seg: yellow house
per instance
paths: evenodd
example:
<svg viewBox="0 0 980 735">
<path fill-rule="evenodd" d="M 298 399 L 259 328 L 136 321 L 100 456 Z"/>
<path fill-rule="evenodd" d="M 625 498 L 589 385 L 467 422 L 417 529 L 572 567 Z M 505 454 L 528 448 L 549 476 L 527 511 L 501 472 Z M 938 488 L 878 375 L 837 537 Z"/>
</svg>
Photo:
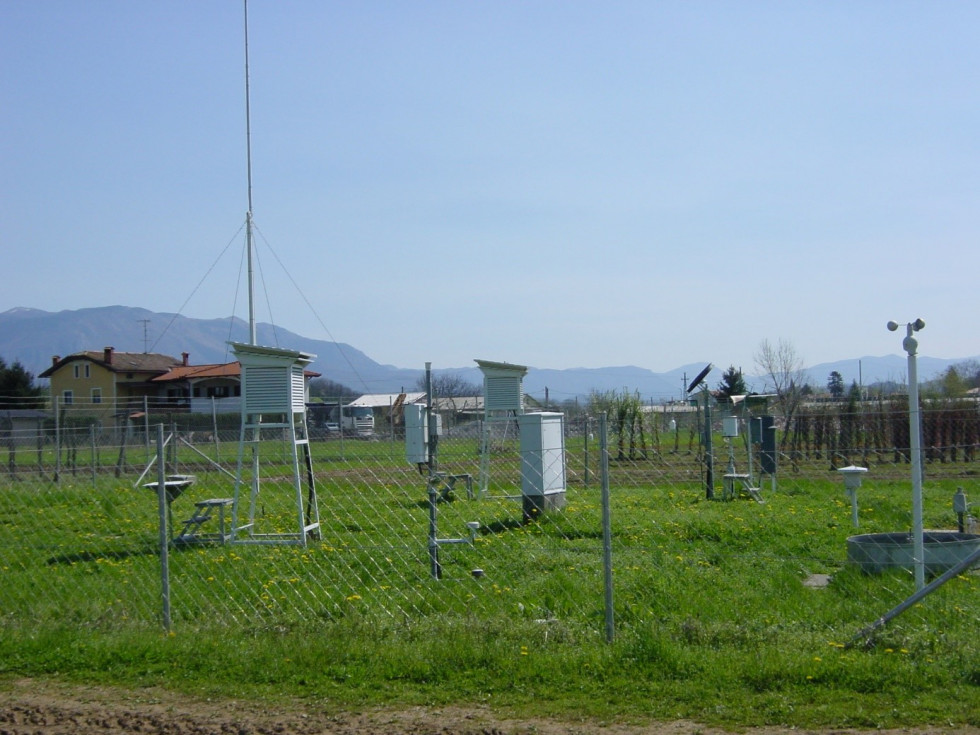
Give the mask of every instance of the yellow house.
<svg viewBox="0 0 980 735">
<path fill-rule="evenodd" d="M 145 398 L 156 403 L 167 398 L 166 392 L 161 396 L 161 387 L 151 379 L 166 373 L 172 368 L 187 364 L 188 355 L 184 353 L 182 362 L 170 356 L 156 353 L 138 353 L 116 352 L 113 347 L 107 347 L 102 351 L 83 351 L 64 357 L 54 356 L 50 367 L 38 376 L 50 380 L 52 401 L 59 410 L 115 415 L 142 410 Z"/>
</svg>

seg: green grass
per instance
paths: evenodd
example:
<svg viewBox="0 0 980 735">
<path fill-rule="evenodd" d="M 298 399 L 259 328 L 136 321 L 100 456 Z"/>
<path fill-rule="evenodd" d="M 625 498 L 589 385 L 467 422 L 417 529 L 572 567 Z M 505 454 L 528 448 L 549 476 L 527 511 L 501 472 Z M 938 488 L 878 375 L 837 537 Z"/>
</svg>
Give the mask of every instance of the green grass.
<svg viewBox="0 0 980 735">
<path fill-rule="evenodd" d="M 476 544 L 442 547 L 443 580 L 431 579 L 426 543 L 428 516 L 424 479 L 405 464 L 400 443 L 350 441 L 314 443 L 323 540 L 309 546 L 205 545 L 173 550 L 170 556 L 173 627 L 170 636 L 160 626 L 160 566 L 156 551 L 156 503 L 146 489 L 131 487 L 138 469 L 117 480 L 110 472 L 68 474 L 57 483 L 34 476 L 0 481 L 0 675 L 49 677 L 132 686 L 161 686 L 214 697 L 307 698 L 348 706 L 487 703 L 507 713 L 628 720 L 689 718 L 712 724 L 878 727 L 980 723 L 980 577 L 963 574 L 883 630 L 870 647 L 844 648 L 853 635 L 915 590 L 908 572 L 868 576 L 846 566 L 846 538 L 854 533 L 842 481 L 824 460 L 811 460 L 780 474 L 776 493 L 763 486 L 766 503 L 705 501 L 697 462 L 685 453 L 611 465 L 615 640 L 604 637 L 601 514 L 597 473 L 586 488 L 581 446 L 570 440 L 568 506 L 534 524 L 521 524 L 519 504 L 503 496 L 519 493 L 517 454 L 505 448 L 493 456 L 490 498 L 439 504 L 440 537 L 461 535 L 468 520 L 481 521 Z M 862 532 L 902 530 L 911 524 L 907 465 L 874 465 L 859 493 Z M 276 485 L 287 472 L 277 443 L 264 446 L 259 520 L 265 530 L 288 530 L 293 523 L 290 491 Z M 949 528 L 955 523 L 950 504 L 955 487 L 970 484 L 971 465 L 929 465 L 925 492 L 926 526 Z M 178 521 L 199 497 L 231 496 L 231 480 L 182 449 L 179 470 L 198 474 L 197 486 L 173 504 Z M 457 442 L 444 446 L 441 465 L 450 472 L 479 472 L 476 442 Z M 802 581 L 815 572 L 833 575 L 826 589 L 808 589 Z M 236 448 L 230 441 L 220 447 L 222 465 L 233 465 Z M 477 580 L 469 572 L 478 565 L 486 574 Z"/>
</svg>

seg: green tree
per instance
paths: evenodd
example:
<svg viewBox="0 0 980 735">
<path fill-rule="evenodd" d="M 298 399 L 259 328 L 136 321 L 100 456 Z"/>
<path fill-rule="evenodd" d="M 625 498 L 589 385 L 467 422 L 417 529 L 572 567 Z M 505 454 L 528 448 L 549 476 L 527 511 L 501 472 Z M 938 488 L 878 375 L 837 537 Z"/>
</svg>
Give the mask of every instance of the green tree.
<svg viewBox="0 0 980 735">
<path fill-rule="evenodd" d="M 597 416 L 603 412 L 607 414 L 607 417 L 611 417 L 614 411 L 614 406 L 616 399 L 616 395 L 615 391 L 601 391 L 593 389 L 590 394 L 588 404 L 588 411 L 593 415 Z"/>
<path fill-rule="evenodd" d="M 638 393 L 624 389 L 622 393 L 592 391 L 589 402 L 590 411 L 594 414 L 606 413 L 610 431 L 616 435 L 617 445 L 617 459 L 622 460 L 626 459 L 647 458 L 646 436 L 642 403 Z"/>
<path fill-rule="evenodd" d="M 840 372 L 836 371 L 830 372 L 827 383 L 827 390 L 836 401 L 843 397 L 845 390 L 844 380 Z"/>
<path fill-rule="evenodd" d="M 729 399 L 733 396 L 744 395 L 748 392 L 743 373 L 741 369 L 737 369 L 732 365 L 722 374 L 722 379 L 718 386 L 718 397 L 721 399 Z"/>
<path fill-rule="evenodd" d="M 964 396 L 968 388 L 968 383 L 956 365 L 948 367 L 942 375 L 940 381 L 942 393 L 947 397 L 954 398 Z"/>
<path fill-rule="evenodd" d="M 0 357 L 0 401 L 9 402 L 15 408 L 29 408 L 41 406 L 44 389 L 34 384 L 34 377 L 18 360 L 9 365 Z"/>
<path fill-rule="evenodd" d="M 614 410 L 614 430 L 617 436 L 618 459 L 635 459 L 639 456 L 646 459 L 646 440 L 641 400 L 638 393 L 624 390 L 616 399 Z"/>
<path fill-rule="evenodd" d="M 316 398 L 325 399 L 356 398 L 359 394 L 346 386 L 335 381 L 324 378 L 316 378 L 310 381 L 310 396 Z"/>
</svg>

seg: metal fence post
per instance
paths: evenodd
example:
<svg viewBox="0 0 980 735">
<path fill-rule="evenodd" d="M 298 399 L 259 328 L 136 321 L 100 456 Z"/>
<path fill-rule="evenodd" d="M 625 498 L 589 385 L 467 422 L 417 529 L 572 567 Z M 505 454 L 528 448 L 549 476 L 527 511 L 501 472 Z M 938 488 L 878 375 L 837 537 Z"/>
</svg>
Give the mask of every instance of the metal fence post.
<svg viewBox="0 0 980 735">
<path fill-rule="evenodd" d="M 614 619 L 612 565 L 611 521 L 609 484 L 608 445 L 606 413 L 602 412 L 599 417 L 600 437 L 600 473 L 603 541 L 604 593 L 605 603 L 605 630 L 607 642 L 612 642 L 614 638 Z"/>
<path fill-rule="evenodd" d="M 60 415 L 59 396 L 53 396 L 54 429 L 55 435 L 54 439 L 55 449 L 54 476 L 55 483 L 60 481 L 61 458 L 61 436 Z"/>
<path fill-rule="evenodd" d="M 171 628 L 170 593 L 169 582 L 169 539 L 166 486 L 166 461 L 164 453 L 164 429 L 162 423 L 157 425 L 157 481 L 160 557 L 161 563 L 162 616 L 164 629 L 169 633 Z"/>
<path fill-rule="evenodd" d="M 96 431 L 93 423 L 90 427 L 91 461 L 91 467 L 93 487 L 97 486 L 97 459 L 96 436 Z"/>
<path fill-rule="evenodd" d="M 589 459 L 591 422 L 591 418 L 587 415 L 584 420 L 584 487 L 589 489 L 590 483 L 590 468 Z"/>
</svg>

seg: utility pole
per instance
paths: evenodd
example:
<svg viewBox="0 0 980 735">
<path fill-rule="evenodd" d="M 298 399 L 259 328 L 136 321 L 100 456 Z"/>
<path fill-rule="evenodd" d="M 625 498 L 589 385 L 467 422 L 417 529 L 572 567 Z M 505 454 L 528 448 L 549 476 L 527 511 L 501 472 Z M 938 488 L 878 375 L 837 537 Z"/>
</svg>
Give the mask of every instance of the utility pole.
<svg viewBox="0 0 980 735">
<path fill-rule="evenodd" d="M 144 353 L 145 355 L 148 351 L 148 325 L 151 320 L 147 319 L 141 319 L 136 321 L 140 322 L 143 326 Z"/>
</svg>

